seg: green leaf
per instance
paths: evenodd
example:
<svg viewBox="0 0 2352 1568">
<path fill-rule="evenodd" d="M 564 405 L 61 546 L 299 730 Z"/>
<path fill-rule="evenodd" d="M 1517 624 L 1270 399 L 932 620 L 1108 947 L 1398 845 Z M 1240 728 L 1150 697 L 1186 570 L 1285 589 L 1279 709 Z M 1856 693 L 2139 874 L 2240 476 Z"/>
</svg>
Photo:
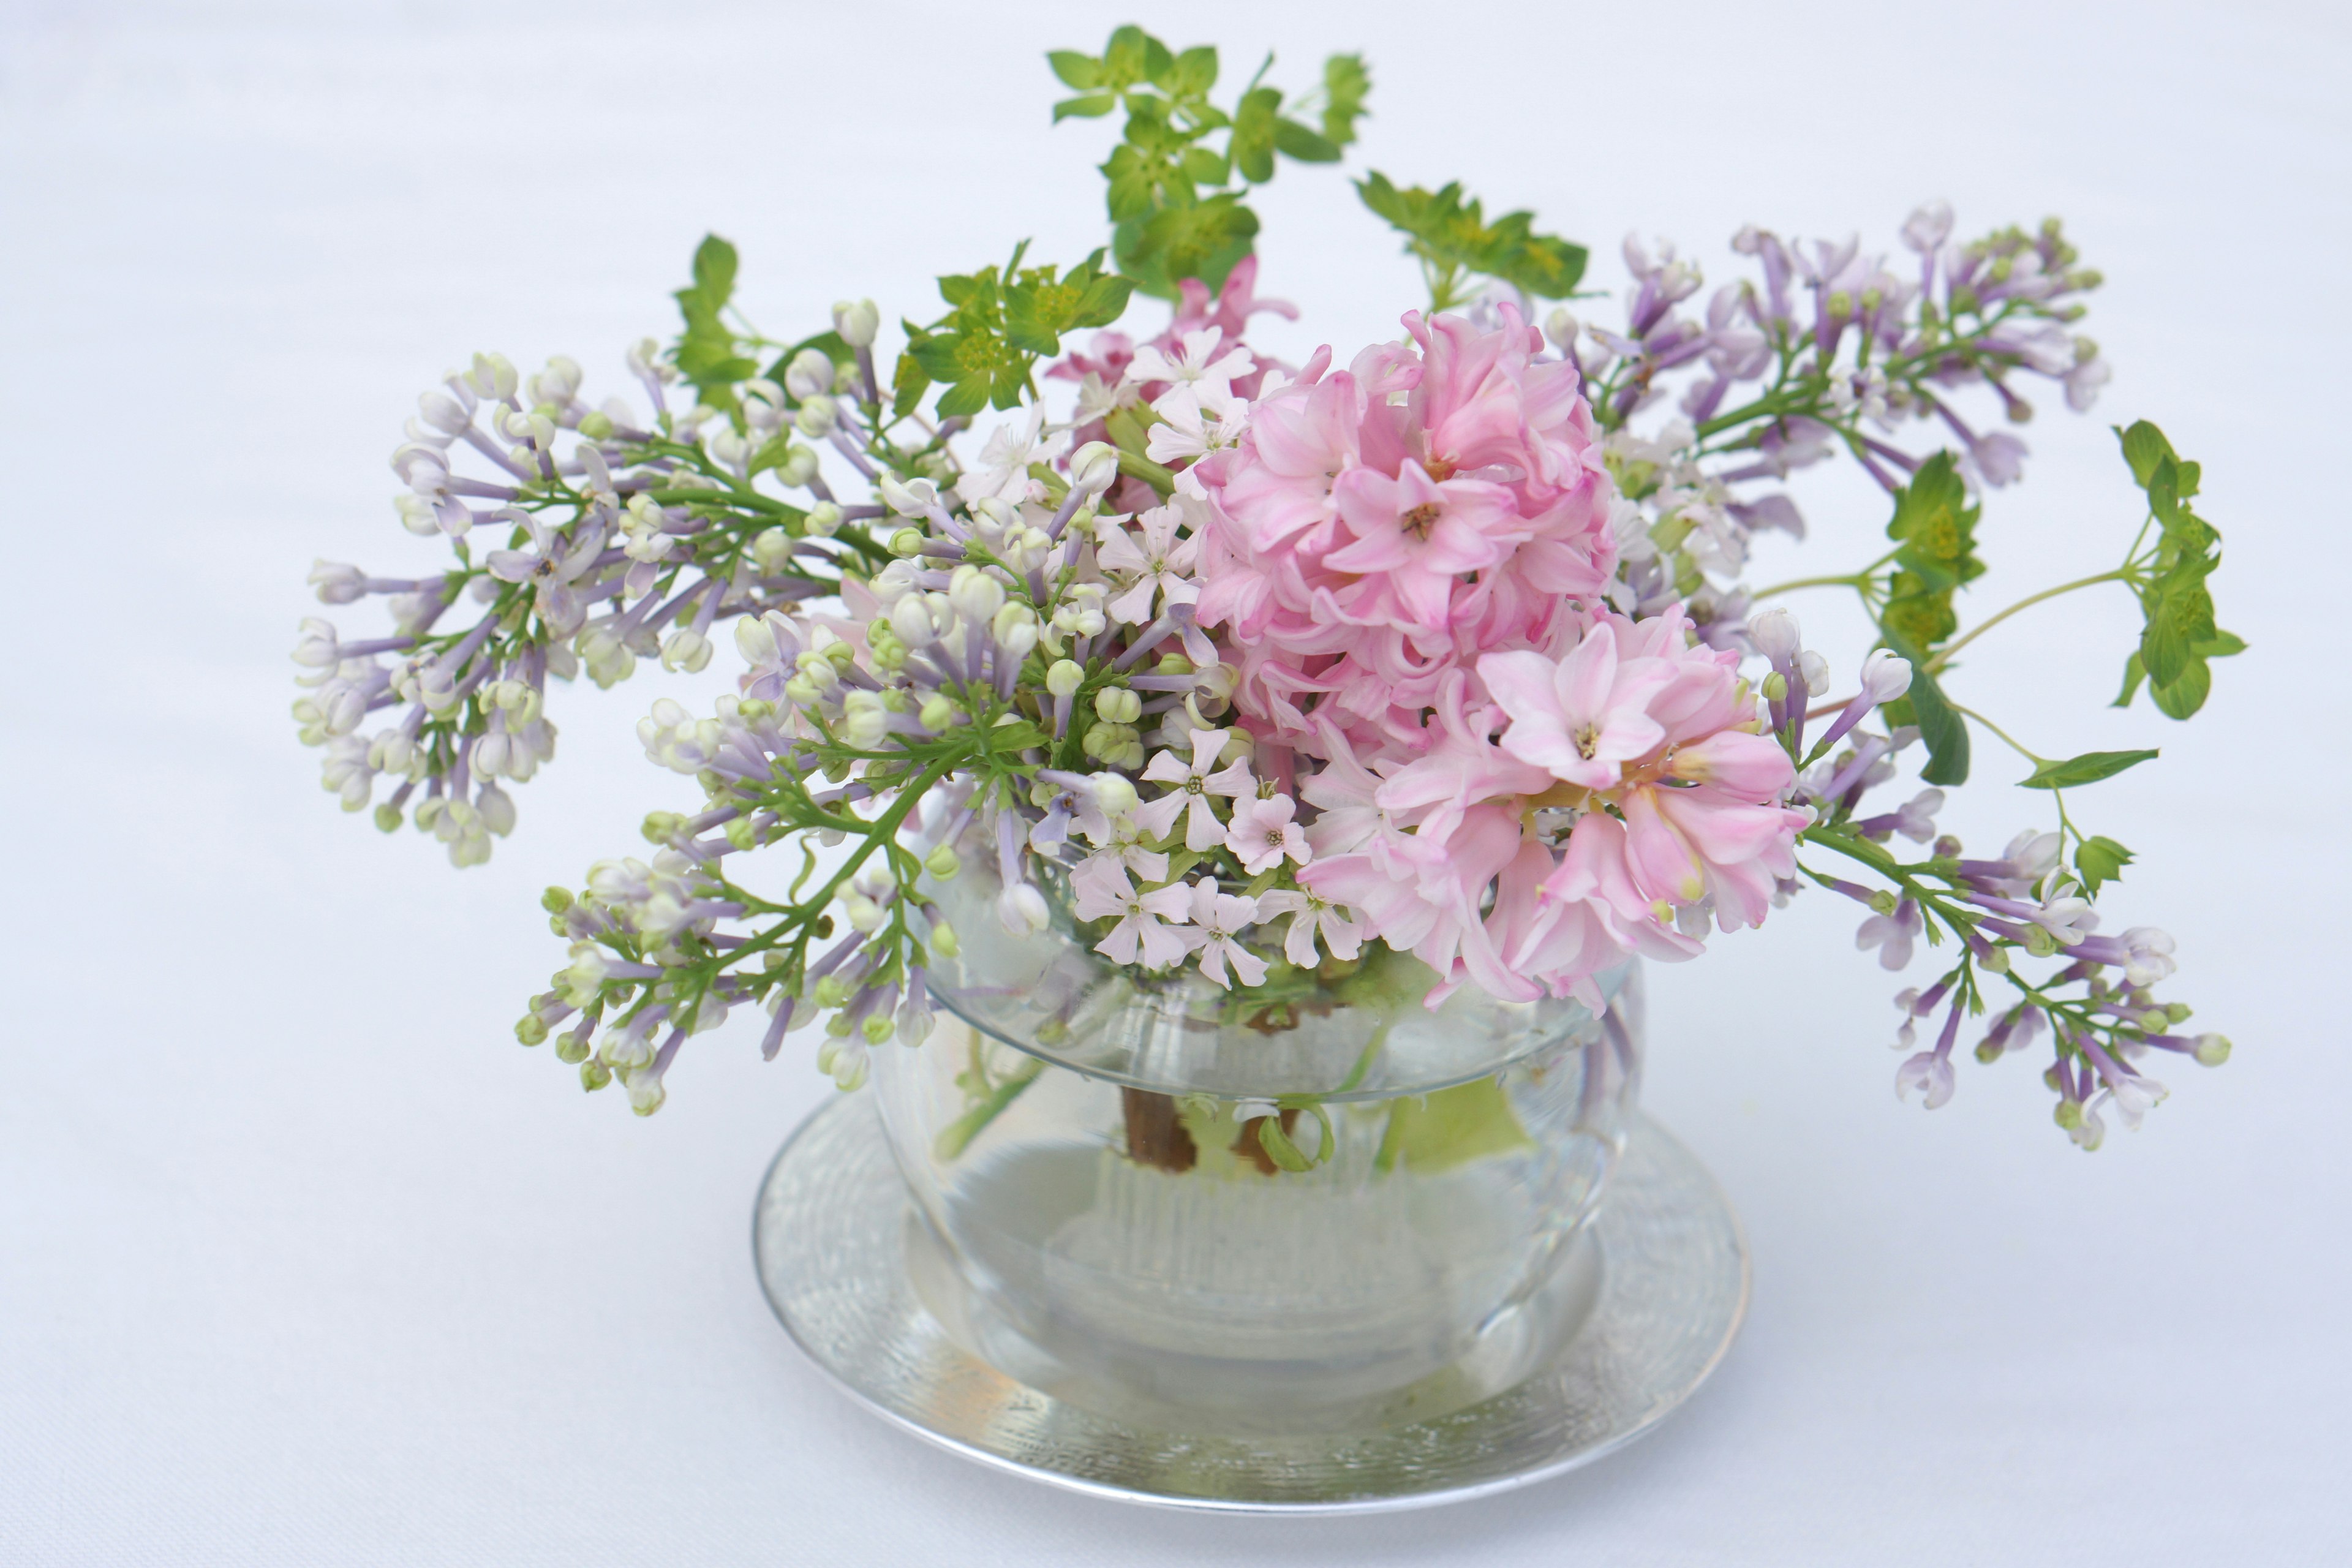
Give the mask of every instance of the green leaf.
<svg viewBox="0 0 2352 1568">
<path fill-rule="evenodd" d="M 1104 68 L 1101 59 L 1071 50 L 1050 51 L 1046 58 L 1055 75 L 1066 85 L 1082 91 L 1097 87 L 1104 80 Z"/>
<path fill-rule="evenodd" d="M 2193 659 L 2184 667 L 2179 678 L 2175 681 L 2151 686 L 2151 698 L 2159 711 L 2177 721 L 2185 721 L 2200 710 L 2210 695 L 2210 673 L 2209 666 L 2202 658 Z"/>
<path fill-rule="evenodd" d="M 2064 761 L 2043 763 L 2021 784 L 2021 787 L 2056 790 L 2086 784 L 2108 778 L 2139 763 L 2158 757 L 2159 752 L 2152 750 L 2086 752 Z"/>
<path fill-rule="evenodd" d="M 2145 489 L 2151 482 L 2160 463 L 2176 458 L 2170 444 L 2158 427 L 2148 421 L 2137 421 L 2128 428 L 2116 427 L 2124 456 L 2138 485 Z"/>
<path fill-rule="evenodd" d="M 715 234 L 706 236 L 697 250 L 692 264 L 696 289 L 702 294 L 712 310 L 721 309 L 730 300 L 739 265 L 738 252 L 731 244 Z"/>
<path fill-rule="evenodd" d="M 2231 657 L 2245 651 L 2248 646 L 2243 639 L 2231 633 L 2217 629 L 2213 637 L 2192 646 L 2192 651 L 2206 658 Z"/>
<path fill-rule="evenodd" d="M 1274 135 L 1275 147 L 1283 154 L 1297 161 L 1310 163 L 1337 163 L 1343 157 L 1340 147 L 1318 132 L 1296 121 L 1284 118 L 1276 121 Z"/>
<path fill-rule="evenodd" d="M 1356 184 L 1364 205 L 1408 237 L 1407 251 L 1438 267 L 1459 268 L 1508 281 L 1532 296 L 1559 299 L 1573 291 L 1588 258 L 1583 247 L 1532 232 L 1533 214 L 1523 211 L 1506 214 L 1488 224 L 1477 199 L 1465 200 L 1458 182 L 1433 193 L 1416 186 L 1401 190 L 1376 170 Z"/>
<path fill-rule="evenodd" d="M 1148 219 L 1121 226 L 1115 237 L 1115 250 L 1123 270 L 1151 292 L 1173 297 L 1179 280 L 1197 278 L 1213 290 L 1221 287 L 1233 266 L 1247 253 L 1259 224 L 1255 213 L 1228 194 L 1190 206 L 1163 208 Z"/>
<path fill-rule="evenodd" d="M 1364 103 L 1371 83 L 1361 55 L 1333 55 L 1324 62 L 1323 136 L 1335 145 L 1344 147 L 1355 139 L 1355 121 L 1365 113 Z"/>
<path fill-rule="evenodd" d="M 1032 721 L 1016 719 L 1013 722 L 998 725 L 985 731 L 989 750 L 994 752 L 1016 752 L 1045 744 L 1045 733 Z"/>
<path fill-rule="evenodd" d="M 895 418 L 904 418 L 914 410 L 931 384 L 931 379 L 910 353 L 901 353 L 894 374 L 892 406 Z M 908 331 L 910 342 L 918 331 L 909 323 Z"/>
<path fill-rule="evenodd" d="M 1310 1168 L 1311 1163 L 1282 1129 L 1278 1117 L 1255 1118 L 1248 1125 L 1254 1127 L 1259 1147 L 1279 1169 L 1295 1173 L 1303 1172 Z"/>
<path fill-rule="evenodd" d="M 2110 706 L 2127 709 L 2146 678 L 2145 667 L 2140 654 L 2136 651 L 2127 658 L 2121 693 Z"/>
<path fill-rule="evenodd" d="M 1181 99 L 1203 97 L 1215 83 L 1220 69 L 1217 49 L 1211 46 L 1199 46 L 1183 50 L 1176 56 L 1163 83 L 1171 94 Z"/>
<path fill-rule="evenodd" d="M 1148 59 L 1150 49 L 1156 47 L 1162 57 L 1166 55 L 1165 47 L 1143 32 L 1141 28 L 1130 24 L 1116 28 L 1108 39 L 1102 60 L 1105 68 L 1104 84 L 1114 89 L 1124 89 L 1144 80 L 1148 74 Z"/>
<path fill-rule="evenodd" d="M 1052 120 L 1055 124 L 1066 118 L 1097 118 L 1108 114 L 1118 104 L 1118 95 L 1106 92 L 1087 94 L 1059 100 L 1053 106 Z"/>
<path fill-rule="evenodd" d="M 2134 859 L 2133 853 L 2115 840 L 2103 837 L 2095 837 L 2080 844 L 2075 851 L 2075 869 L 2086 892 L 2095 895 L 2104 884 L 2119 880 L 2121 868 Z"/>
<path fill-rule="evenodd" d="M 1181 164 L 1184 174 L 1195 186 L 1224 184 L 1230 177 L 1230 164 L 1224 156 L 1208 148 L 1193 147 L 1183 154 Z"/>
<path fill-rule="evenodd" d="M 1275 89 L 1260 87 L 1245 92 L 1234 115 L 1228 154 L 1234 168 L 1247 182 L 1262 184 L 1273 179 L 1280 93 Z"/>
<path fill-rule="evenodd" d="M 2185 560 L 2147 589 L 2143 600 L 2146 623 L 2139 651 L 2150 679 L 2159 687 L 2174 683 L 2196 656 L 2194 647 L 2217 638 L 2212 601 L 2204 583 L 2211 566 L 2200 559 Z"/>
<path fill-rule="evenodd" d="M 976 415 L 989 405 L 991 382 L 984 377 L 960 381 L 940 395 L 935 406 L 937 414 L 942 418 Z"/>
<path fill-rule="evenodd" d="M 1968 491 L 1951 452 L 1943 449 L 1924 461 L 1908 485 L 1896 492 L 1895 511 L 1886 530 L 1889 538 L 1901 542 L 1896 561 L 1934 592 L 1943 593 L 1982 574 L 1984 565 L 1974 557 L 1974 531 L 1981 508 L 1968 506 Z"/>
</svg>

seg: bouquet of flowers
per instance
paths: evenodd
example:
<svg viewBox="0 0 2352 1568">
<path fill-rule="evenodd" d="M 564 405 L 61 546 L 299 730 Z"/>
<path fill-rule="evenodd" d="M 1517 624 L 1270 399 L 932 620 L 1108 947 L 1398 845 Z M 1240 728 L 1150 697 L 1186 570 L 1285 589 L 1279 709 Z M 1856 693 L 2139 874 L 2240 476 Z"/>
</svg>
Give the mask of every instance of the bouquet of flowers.
<svg viewBox="0 0 2352 1568">
<path fill-rule="evenodd" d="M 1017 934 L 1059 927 L 1146 986 L 1192 970 L 1245 1009 L 1409 958 L 1433 1007 L 1456 989 L 1601 1003 L 1593 979 L 1633 955 L 1682 962 L 1811 887 L 1864 906 L 1857 943 L 1901 971 L 1922 939 L 1949 954 L 1930 984 L 1901 992 L 1899 1093 L 1946 1102 L 1965 1025 L 1981 1061 L 2040 1049 L 2060 1125 L 2085 1150 L 2164 1098 L 2151 1051 L 2219 1063 L 2231 1047 L 2154 990 L 2174 972 L 2172 940 L 2148 925 L 2105 933 L 2097 904 L 2133 856 L 2076 825 L 2068 794 L 2156 757 L 2154 749 L 2040 757 L 1969 704 L 1957 658 L 1985 631 L 2052 595 L 2116 584 L 2146 615 L 2119 695 L 2184 721 L 2206 700 L 2211 662 L 2245 646 L 2214 621 L 2218 533 L 2193 509 L 2200 470 L 2145 421 L 2116 431 L 2139 521 L 2116 567 L 1960 626 L 1984 499 L 2019 479 L 2034 382 L 2087 410 L 2110 373 L 2079 323 L 2097 282 L 2054 222 L 1960 239 L 1947 205 L 1920 207 L 1885 251 L 1740 229 L 1741 276 L 1706 294 L 1694 261 L 1628 240 L 1622 315 L 1580 291 L 1587 251 L 1467 196 L 1364 174 L 1356 188 L 1420 265 L 1430 298 L 1393 340 L 1287 365 L 1249 342 L 1255 316 L 1297 310 L 1259 295 L 1251 188 L 1353 146 L 1370 84 L 1360 58 L 1337 55 L 1304 96 L 1255 79 L 1221 104 L 1217 55 L 1120 27 L 1099 56 L 1055 52 L 1056 119 L 1125 116 L 1106 174 L 1111 243 L 1069 267 L 1011 256 L 939 280 L 944 312 L 887 334 L 874 301 L 836 304 L 828 326 L 787 342 L 754 331 L 736 304 L 737 253 L 713 236 L 696 253 L 677 336 L 626 353 L 634 396 L 593 401 L 569 359 L 530 375 L 487 353 L 425 395 L 393 459 L 406 528 L 446 542 L 455 563 L 410 579 L 320 563 L 311 580 L 328 605 L 386 597 L 389 634 L 350 642 L 324 619 L 303 624 L 297 719 L 346 808 L 425 831 L 470 865 L 515 826 L 511 788 L 554 756 L 547 682 L 706 668 L 725 621 L 745 671 L 707 716 L 664 699 L 638 726 L 649 759 L 699 782 L 703 809 L 648 816 L 649 854 L 605 859 L 545 904 L 571 954 L 517 1030 L 650 1113 L 684 1041 L 747 1007 L 767 1013 L 763 1053 L 814 1026 L 821 1067 L 853 1088 L 872 1049 L 930 1031 L 935 968 L 959 952 L 939 893 L 970 866 L 992 863 L 992 918 Z M 1741 581 L 1758 532 L 1805 533 L 1792 477 L 1839 459 L 1858 463 L 1886 495 L 1885 551 L 1849 572 L 1752 591 Z M 2052 821 L 1975 857 L 1935 823 L 1981 734 L 2020 752 Z M 1843 682 L 1774 596 L 1827 584 L 1856 594 L 1877 642 Z M 1169 307 L 1164 325 L 1122 330 L 1141 293 Z M 1889 790 L 1909 759 L 1924 788 Z"/>
</svg>

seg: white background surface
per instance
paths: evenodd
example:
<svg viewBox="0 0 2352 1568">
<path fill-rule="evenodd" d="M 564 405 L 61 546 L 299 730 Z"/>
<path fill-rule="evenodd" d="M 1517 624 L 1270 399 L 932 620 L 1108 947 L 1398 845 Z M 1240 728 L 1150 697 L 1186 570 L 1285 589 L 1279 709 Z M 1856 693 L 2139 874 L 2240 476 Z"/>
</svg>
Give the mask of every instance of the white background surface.
<svg viewBox="0 0 2352 1568">
<path fill-rule="evenodd" d="M 828 1388 L 770 1321 L 745 1245 L 752 1186 L 782 1136 L 829 1091 L 796 1047 L 763 1068 L 750 1023 L 694 1042 L 650 1122 L 507 1032 L 559 952 L 533 903 L 680 795 L 628 734 L 668 678 L 561 694 L 563 750 L 488 869 L 454 874 L 431 845 L 340 816 L 291 732 L 289 647 L 314 554 L 404 574 L 432 556 L 394 525 L 385 460 L 416 393 L 471 350 L 576 354 L 613 390 L 628 340 L 673 330 L 667 298 L 706 226 L 742 246 L 744 304 L 773 334 L 798 335 L 843 293 L 929 316 L 929 276 L 999 257 L 1024 234 L 1060 258 L 1097 244 L 1103 124 L 1047 128 L 1045 47 L 1097 43 L 1119 14 L 1089 6 L 102 6 L 10 0 L 0 26 L 0 407 L 9 560 L 0 1086 L 0 1562 L 11 1563 L 1181 1563 L 2340 1562 L 2352 1361 L 2347 1351 L 2342 595 L 2347 21 L 2332 6 L 1309 6 L 1138 5 L 1171 42 L 1217 41 L 1238 77 L 1271 45 L 1293 84 L 1330 47 L 1367 49 L 1378 81 L 1356 166 L 1472 187 L 1595 245 L 1594 281 L 1614 288 L 1626 229 L 1676 236 L 1723 278 L 1739 222 L 1886 242 L 1916 199 L 1948 195 L 1966 232 L 2059 210 L 2109 279 L 2091 324 L 2118 372 L 2095 421 L 2044 411 L 2026 487 L 1994 498 L 1975 607 L 2111 563 L 2135 521 L 2104 419 L 2154 416 L 2206 469 L 2223 622 L 2251 638 L 2193 725 L 2105 710 L 2134 619 L 2121 594 L 2021 618 L 1955 681 L 2049 752 L 2161 743 L 2164 762 L 2081 796 L 2094 825 L 2140 850 L 2110 917 L 2178 933 L 2183 995 L 2240 1047 L 2223 1071 L 2173 1066 L 2171 1102 L 2089 1159 L 2052 1129 L 2033 1066 L 1963 1067 L 1958 1099 L 1930 1117 L 1893 1099 L 1891 980 L 1850 949 L 1853 912 L 1818 897 L 1655 984 L 1649 1105 L 1714 1166 L 1745 1215 L 1757 1258 L 1753 1318 L 1716 1382 L 1654 1438 L 1586 1472 L 1488 1503 L 1380 1521 L 1263 1522 L 1130 1511 L 987 1474 L 884 1427 Z M 1288 166 L 1263 200 L 1266 290 L 1308 307 L 1287 349 L 1385 336 L 1414 279 L 1336 175 Z M 1761 566 L 1836 570 L 1884 521 L 1866 493 L 1811 491 L 1819 550 Z M 1988 787 L 1950 820 L 1983 851 L 2035 819 L 2036 797 Z M 1980 777 L 2024 772 L 1980 740 Z"/>
</svg>

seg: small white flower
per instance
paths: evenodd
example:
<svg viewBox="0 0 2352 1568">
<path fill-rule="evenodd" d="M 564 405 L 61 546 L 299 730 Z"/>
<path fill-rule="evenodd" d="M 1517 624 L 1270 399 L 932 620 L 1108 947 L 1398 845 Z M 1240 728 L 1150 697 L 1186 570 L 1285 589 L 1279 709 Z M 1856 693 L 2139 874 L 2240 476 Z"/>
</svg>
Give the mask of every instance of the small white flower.
<svg viewBox="0 0 2352 1568">
<path fill-rule="evenodd" d="M 1144 774 L 1145 779 L 1171 785 L 1167 793 L 1137 807 L 1136 819 L 1155 837 L 1166 837 L 1181 813 L 1186 816 L 1186 848 L 1197 854 L 1222 841 L 1225 827 L 1218 819 L 1211 797 L 1242 798 L 1255 795 L 1255 783 L 1245 757 L 1220 770 L 1218 766 L 1230 731 L 1203 729 L 1191 734 L 1193 761 L 1189 766 L 1167 750 L 1153 756 Z"/>
<path fill-rule="evenodd" d="M 1358 955 L 1364 937 L 1363 928 L 1339 907 L 1307 890 L 1276 889 L 1258 896 L 1258 918 L 1268 921 L 1285 914 L 1292 916 L 1285 939 L 1285 955 L 1294 965 L 1309 969 L 1320 963 L 1317 943 L 1318 934 L 1333 957 L 1350 961 Z"/>
<path fill-rule="evenodd" d="M 1247 426 L 1249 405 L 1246 401 L 1213 391 L 1203 390 L 1202 384 L 1183 383 L 1153 405 L 1162 422 L 1152 426 L 1147 443 L 1147 455 L 1153 462 L 1173 466 L 1237 444 Z"/>
<path fill-rule="evenodd" d="M 1203 328 L 1182 334 L 1177 357 L 1171 359 L 1157 345 L 1146 344 L 1138 349 L 1127 371 L 1128 379 L 1139 383 L 1166 382 L 1194 388 L 1202 395 L 1222 399 L 1229 394 L 1231 382 L 1250 374 L 1256 363 L 1245 349 L 1238 345 L 1220 354 L 1223 333 L 1216 328 Z"/>
<path fill-rule="evenodd" d="M 1119 529 L 1106 529 L 1097 538 L 1097 559 L 1104 571 L 1129 580 L 1129 584 L 1103 606 L 1112 617 L 1139 626 L 1151 621 L 1155 598 L 1163 605 L 1197 603 L 1200 591 L 1192 575 L 1198 550 L 1194 539 L 1179 537 L 1178 529 L 1192 519 L 1176 504 L 1148 510 L 1138 518 L 1140 540 Z"/>
</svg>

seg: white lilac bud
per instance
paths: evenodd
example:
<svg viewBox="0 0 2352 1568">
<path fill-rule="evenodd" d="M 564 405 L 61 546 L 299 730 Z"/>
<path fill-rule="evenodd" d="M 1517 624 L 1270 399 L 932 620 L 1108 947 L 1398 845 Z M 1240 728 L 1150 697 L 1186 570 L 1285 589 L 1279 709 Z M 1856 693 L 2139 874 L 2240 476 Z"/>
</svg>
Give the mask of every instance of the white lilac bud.
<svg viewBox="0 0 2352 1568">
<path fill-rule="evenodd" d="M 503 837 L 510 833 L 516 822 L 516 810 L 510 796 L 494 784 L 484 784 L 478 796 L 477 806 L 484 826 L 491 833 Z"/>
<path fill-rule="evenodd" d="M 932 849 L 924 859 L 925 869 L 934 878 L 943 881 L 952 879 L 961 869 L 961 857 L 951 845 L 942 843 Z"/>
<path fill-rule="evenodd" d="M 1046 688 L 1050 694 L 1057 698 L 1071 697 L 1083 682 L 1084 669 L 1075 660 L 1059 659 L 1049 668 L 1045 679 Z"/>
<path fill-rule="evenodd" d="M 476 395 L 485 399 L 506 400 L 513 397 L 519 386 L 520 377 L 514 366 L 503 355 L 478 353 L 474 357 L 472 367 L 466 379 Z"/>
<path fill-rule="evenodd" d="M 1095 494 L 1106 489 L 1117 479 L 1118 473 L 1118 454 L 1115 447 L 1102 441 L 1084 443 L 1072 457 L 1069 469 L 1073 489 L 1088 494 Z"/>
<path fill-rule="evenodd" d="M 1564 307 L 1556 307 L 1546 319 L 1544 331 L 1555 348 L 1564 353 L 1570 352 L 1581 328 L 1579 319 Z"/>
<path fill-rule="evenodd" d="M 1862 687 L 1874 703 L 1892 702 L 1908 692 L 1913 679 L 1913 669 L 1908 661 L 1885 649 L 1877 649 L 1865 659 L 1862 676 Z"/>
<path fill-rule="evenodd" d="M 878 693 L 863 690 L 851 690 L 844 699 L 843 734 L 852 746 L 861 749 L 871 749 L 881 742 L 888 731 L 888 714 Z"/>
<path fill-rule="evenodd" d="M 394 504 L 404 528 L 414 534 L 429 536 L 442 531 L 441 521 L 432 504 L 421 496 L 411 493 L 394 497 Z"/>
<path fill-rule="evenodd" d="M 363 595 L 365 577 L 358 566 L 317 560 L 308 580 L 321 603 L 336 605 L 352 603 Z"/>
<path fill-rule="evenodd" d="M 1826 691 L 1830 679 L 1830 668 L 1824 657 L 1812 650 L 1807 650 L 1799 656 L 1798 668 L 1810 692 Z"/>
<path fill-rule="evenodd" d="M 1118 773 L 1102 772 L 1091 775 L 1092 792 L 1096 805 L 1108 816 L 1116 818 L 1128 816 L 1136 809 L 1139 798 L 1132 783 Z"/>
<path fill-rule="evenodd" d="M 743 616 L 735 622 L 734 637 L 739 652 L 748 664 L 759 666 L 775 662 L 780 657 L 781 649 L 773 628 L 766 623 L 765 617 Z"/>
<path fill-rule="evenodd" d="M 803 531 L 810 536 L 817 538 L 830 538 L 836 532 L 844 521 L 842 509 L 836 502 L 821 500 L 810 508 L 803 520 Z"/>
<path fill-rule="evenodd" d="M 751 540 L 751 551 L 755 562 L 762 571 L 772 574 L 781 573 L 790 562 L 793 547 L 792 538 L 781 528 L 769 528 Z"/>
<path fill-rule="evenodd" d="M 1039 626 L 1034 611 L 1025 604 L 1007 603 L 995 614 L 992 628 L 996 642 L 1007 657 L 1016 661 L 1023 659 L 1036 647 L 1039 637 Z"/>
<path fill-rule="evenodd" d="M 2194 1058 L 2201 1065 L 2208 1067 L 2217 1067 L 2227 1060 L 2231 1051 L 2231 1043 L 2226 1037 L 2217 1033 L 2207 1033 L 2197 1036 L 2193 1050 Z"/>
<path fill-rule="evenodd" d="M 837 410 L 830 395 L 816 395 L 803 399 L 794 416 L 794 425 L 801 434 L 812 439 L 820 439 L 831 434 L 836 425 Z"/>
<path fill-rule="evenodd" d="M 1050 910 L 1043 895 L 1037 888 L 1026 881 L 1016 881 L 1005 886 L 996 900 L 996 912 L 1000 921 L 1008 932 L 1017 937 L 1033 936 L 1045 930 L 1050 922 Z"/>
<path fill-rule="evenodd" d="M 935 733 L 943 732 L 954 722 L 958 710 L 952 700 L 939 692 L 934 692 L 924 700 L 918 712 L 918 720 L 925 728 Z"/>
<path fill-rule="evenodd" d="M 879 319 L 878 308 L 871 299 L 854 301 L 841 301 L 835 304 L 832 314 L 836 333 L 852 348 L 864 348 L 871 345 L 878 330 Z"/>
<path fill-rule="evenodd" d="M 915 517 L 923 515 L 937 500 L 938 488 L 930 479 L 921 479 L 901 481 L 893 475 L 885 473 L 877 480 L 877 488 L 886 505 L 901 516 Z"/>
<path fill-rule="evenodd" d="M 830 357 L 818 348 L 803 348 L 789 363 L 784 373 L 783 384 L 786 391 L 796 402 L 829 394 L 833 384 L 834 364 Z"/>
<path fill-rule="evenodd" d="M 890 610 L 888 623 L 894 635 L 910 648 L 926 647 L 937 639 L 939 633 L 926 596 L 919 593 L 909 593 L 901 595 Z"/>
<path fill-rule="evenodd" d="M 816 476 L 819 467 L 818 456 L 810 447 L 798 443 L 791 443 L 774 470 L 780 483 L 790 489 L 806 487 Z"/>
<path fill-rule="evenodd" d="M 311 668 L 329 668 L 341 662 L 337 631 L 331 623 L 317 617 L 304 617 L 299 626 L 300 635 L 292 656 L 298 665 Z"/>
<path fill-rule="evenodd" d="M 1760 654 L 1777 663 L 1786 661 L 1796 654 L 1801 645 L 1801 634 L 1796 618 L 1785 609 L 1773 608 L 1764 611 L 1749 619 L 1747 625 L 1747 636 Z"/>
<path fill-rule="evenodd" d="M 687 628 L 672 633 L 662 644 L 660 658 L 664 668 L 672 671 L 699 672 L 709 665 L 713 650 L 709 639 L 700 632 Z"/>
<path fill-rule="evenodd" d="M 983 625 L 991 623 L 1006 601 L 1003 585 L 981 568 L 969 564 L 957 566 L 951 575 L 948 595 L 958 615 L 969 623 Z"/>
</svg>

